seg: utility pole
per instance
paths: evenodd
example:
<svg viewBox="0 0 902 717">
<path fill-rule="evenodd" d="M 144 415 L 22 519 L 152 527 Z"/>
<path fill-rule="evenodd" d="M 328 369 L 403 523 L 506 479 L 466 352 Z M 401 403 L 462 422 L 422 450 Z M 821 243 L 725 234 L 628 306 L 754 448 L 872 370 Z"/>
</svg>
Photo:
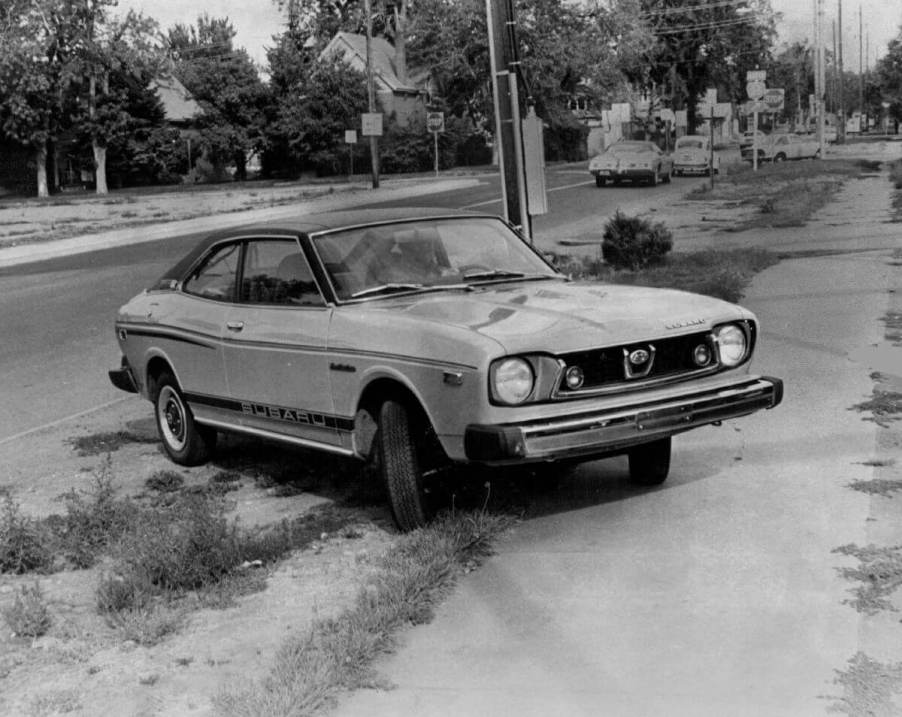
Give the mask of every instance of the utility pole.
<svg viewBox="0 0 902 717">
<path fill-rule="evenodd" d="M 838 0 L 838 17 L 837 21 L 838 27 L 838 86 L 839 108 L 839 124 L 837 140 L 840 144 L 845 142 L 846 117 L 846 109 L 844 85 L 843 50 L 842 0 Z"/>
<path fill-rule="evenodd" d="M 496 126 L 496 143 L 498 150 L 506 219 L 519 228 L 527 237 L 531 239 L 531 224 L 527 206 L 526 187 L 518 94 L 519 54 L 517 49 L 513 5 L 511 0 L 486 0 L 490 56 Z"/>
<path fill-rule="evenodd" d="M 375 98 L 375 89 L 372 56 L 372 15 L 371 0 L 365 0 L 366 26 L 366 68 L 368 103 L 368 113 L 375 113 L 376 109 Z M 372 189 L 379 189 L 379 160 L 378 137 L 370 134 L 370 149 L 372 180 Z"/>
<path fill-rule="evenodd" d="M 859 114 L 862 119 L 864 115 L 864 87 L 863 64 L 863 36 L 862 7 L 860 3 L 859 8 Z M 863 132 L 865 128 L 860 126 L 860 131 Z"/>
<path fill-rule="evenodd" d="M 817 122 L 816 129 L 816 135 L 819 148 L 820 156 L 824 156 L 824 110 L 825 104 L 824 100 L 825 94 L 824 50 L 823 15 L 823 0 L 815 0 L 815 88 L 815 101 Z"/>
<path fill-rule="evenodd" d="M 832 22 L 833 55 L 833 60 L 831 64 L 831 83 L 832 105 L 832 109 L 835 114 L 837 107 L 836 97 L 837 79 L 836 65 L 837 47 L 837 33 L 836 22 L 835 18 Z"/>
</svg>

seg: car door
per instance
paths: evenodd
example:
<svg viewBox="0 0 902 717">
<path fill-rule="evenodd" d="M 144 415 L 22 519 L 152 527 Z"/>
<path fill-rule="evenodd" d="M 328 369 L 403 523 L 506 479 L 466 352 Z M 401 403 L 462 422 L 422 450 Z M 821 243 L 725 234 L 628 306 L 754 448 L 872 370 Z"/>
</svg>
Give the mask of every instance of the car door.
<svg viewBox="0 0 902 717">
<path fill-rule="evenodd" d="M 238 299 L 231 307 L 225 320 L 224 356 L 229 392 L 234 410 L 239 411 L 241 426 L 258 433 L 291 437 L 302 443 L 337 445 L 343 432 L 349 430 L 349 421 L 334 416 L 326 345 L 332 310 L 325 302 L 296 236 L 250 237 L 245 243 Z"/>
<path fill-rule="evenodd" d="M 241 243 L 228 241 L 213 246 L 199 261 L 183 281 L 179 291 L 162 295 L 157 303 L 152 304 L 148 317 L 148 332 L 154 333 L 156 348 L 172 368 L 186 398 L 198 419 L 228 420 L 228 412 L 219 404 L 228 394 L 223 357 L 222 339 L 223 325 L 236 295 Z"/>
</svg>

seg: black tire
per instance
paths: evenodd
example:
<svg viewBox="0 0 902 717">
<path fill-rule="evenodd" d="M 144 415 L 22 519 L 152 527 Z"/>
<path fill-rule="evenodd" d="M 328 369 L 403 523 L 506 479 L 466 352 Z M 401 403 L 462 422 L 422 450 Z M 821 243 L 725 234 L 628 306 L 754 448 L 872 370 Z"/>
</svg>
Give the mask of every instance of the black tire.
<svg viewBox="0 0 902 717">
<path fill-rule="evenodd" d="M 377 436 L 380 466 L 389 497 L 391 512 L 399 529 L 406 532 L 425 525 L 432 515 L 423 486 L 423 473 L 421 467 L 422 441 L 418 441 L 414 435 L 410 413 L 405 405 L 393 400 L 387 400 L 382 404 L 379 414 L 379 427 Z"/>
<path fill-rule="evenodd" d="M 606 183 L 606 178 L 601 176 L 596 175 L 595 178 L 595 183 L 597 187 L 604 187 Z"/>
<path fill-rule="evenodd" d="M 659 169 L 653 170 L 652 175 L 648 181 L 651 186 L 657 186 L 659 182 Z"/>
<path fill-rule="evenodd" d="M 785 154 L 781 153 L 780 153 L 776 155 L 775 154 L 773 161 L 775 163 L 779 163 L 784 161 L 787 159 Z"/>
<path fill-rule="evenodd" d="M 215 447 L 216 439 L 216 430 L 196 424 L 190 408 L 186 402 L 175 378 L 169 372 L 165 372 L 157 378 L 154 400 L 154 412 L 159 436 L 166 452 L 173 461 L 179 465 L 192 466 L 203 464 L 209 459 Z"/>
<path fill-rule="evenodd" d="M 669 473 L 671 453 L 671 438 L 667 437 L 649 443 L 643 444 L 629 451 L 628 455 L 630 478 L 634 483 L 643 486 L 653 486 L 662 484 L 667 478 Z"/>
</svg>

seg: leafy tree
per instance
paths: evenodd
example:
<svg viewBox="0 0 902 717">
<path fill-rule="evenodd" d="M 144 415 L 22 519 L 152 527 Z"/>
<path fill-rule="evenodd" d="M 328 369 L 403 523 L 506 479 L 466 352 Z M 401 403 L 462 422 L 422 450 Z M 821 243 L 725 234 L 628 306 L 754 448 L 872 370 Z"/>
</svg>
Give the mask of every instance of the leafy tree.
<svg viewBox="0 0 902 717">
<path fill-rule="evenodd" d="M 249 154 L 262 148 L 265 111 L 270 99 L 266 85 L 262 82 L 252 61 L 244 50 L 236 50 L 233 46 L 234 30 L 228 19 L 211 18 L 205 15 L 198 17 L 196 26 L 177 25 L 168 31 L 168 49 L 175 62 L 175 74 L 204 109 L 203 116 L 199 119 L 203 128 L 202 136 L 206 157 L 217 169 L 234 162 L 236 169 L 236 179 L 246 178 L 246 162 Z"/>
<path fill-rule="evenodd" d="M 0 17 L 0 97 L 0 127 L 7 136 L 34 151 L 37 178 L 38 196 L 45 197 L 49 195 L 47 171 L 48 144 L 59 136 L 66 88 L 71 77 L 67 53 L 67 38 L 60 36 L 60 27 L 54 26 L 39 4 L 13 0 Z"/>
<path fill-rule="evenodd" d="M 341 170 L 345 130 L 359 126 L 359 117 L 368 108 L 365 77 L 339 58 L 332 58 L 313 63 L 308 74 L 287 93 L 279 98 L 276 120 L 270 138 L 270 152 L 267 157 L 268 170 L 287 171 L 310 168 L 322 173 L 335 173 Z"/>
<path fill-rule="evenodd" d="M 730 2 L 715 0 L 686 3 L 681 0 L 641 0 L 641 18 L 658 40 L 647 61 L 627 74 L 637 86 L 647 86 L 652 83 L 664 88 L 672 98 L 673 108 L 687 110 L 690 127 L 694 126 L 696 105 L 708 87 L 716 87 L 720 92 L 722 101 L 742 102 L 745 98 L 745 72 L 766 65 L 775 34 L 774 20 L 769 0 L 737 0 Z"/>
<path fill-rule="evenodd" d="M 902 122 L 902 26 L 898 36 L 889 42 L 887 53 L 878 61 L 876 69 L 876 77 L 882 97 L 882 101 L 890 103 L 889 112 L 890 116 L 897 122 Z"/>
</svg>

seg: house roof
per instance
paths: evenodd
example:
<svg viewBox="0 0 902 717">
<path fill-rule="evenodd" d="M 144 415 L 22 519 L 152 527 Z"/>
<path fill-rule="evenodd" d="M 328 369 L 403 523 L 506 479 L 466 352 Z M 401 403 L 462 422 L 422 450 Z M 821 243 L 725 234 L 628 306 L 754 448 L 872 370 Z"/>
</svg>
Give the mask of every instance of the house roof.
<svg viewBox="0 0 902 717">
<path fill-rule="evenodd" d="M 178 79 L 171 75 L 158 77 L 151 82 L 151 89 L 156 91 L 164 108 L 165 118 L 171 122 L 186 122 L 191 120 L 202 113 L 202 109 Z"/>
<path fill-rule="evenodd" d="M 373 37 L 371 46 L 373 70 L 376 81 L 385 89 L 395 92 L 418 92 L 417 88 L 408 81 L 404 82 L 398 77 L 394 63 L 394 48 L 386 39 L 379 37 Z M 365 72 L 366 68 L 366 37 L 363 35 L 345 32 L 338 32 L 327 45 L 320 54 L 320 58 L 328 57 L 339 53 L 356 69 Z"/>
</svg>

